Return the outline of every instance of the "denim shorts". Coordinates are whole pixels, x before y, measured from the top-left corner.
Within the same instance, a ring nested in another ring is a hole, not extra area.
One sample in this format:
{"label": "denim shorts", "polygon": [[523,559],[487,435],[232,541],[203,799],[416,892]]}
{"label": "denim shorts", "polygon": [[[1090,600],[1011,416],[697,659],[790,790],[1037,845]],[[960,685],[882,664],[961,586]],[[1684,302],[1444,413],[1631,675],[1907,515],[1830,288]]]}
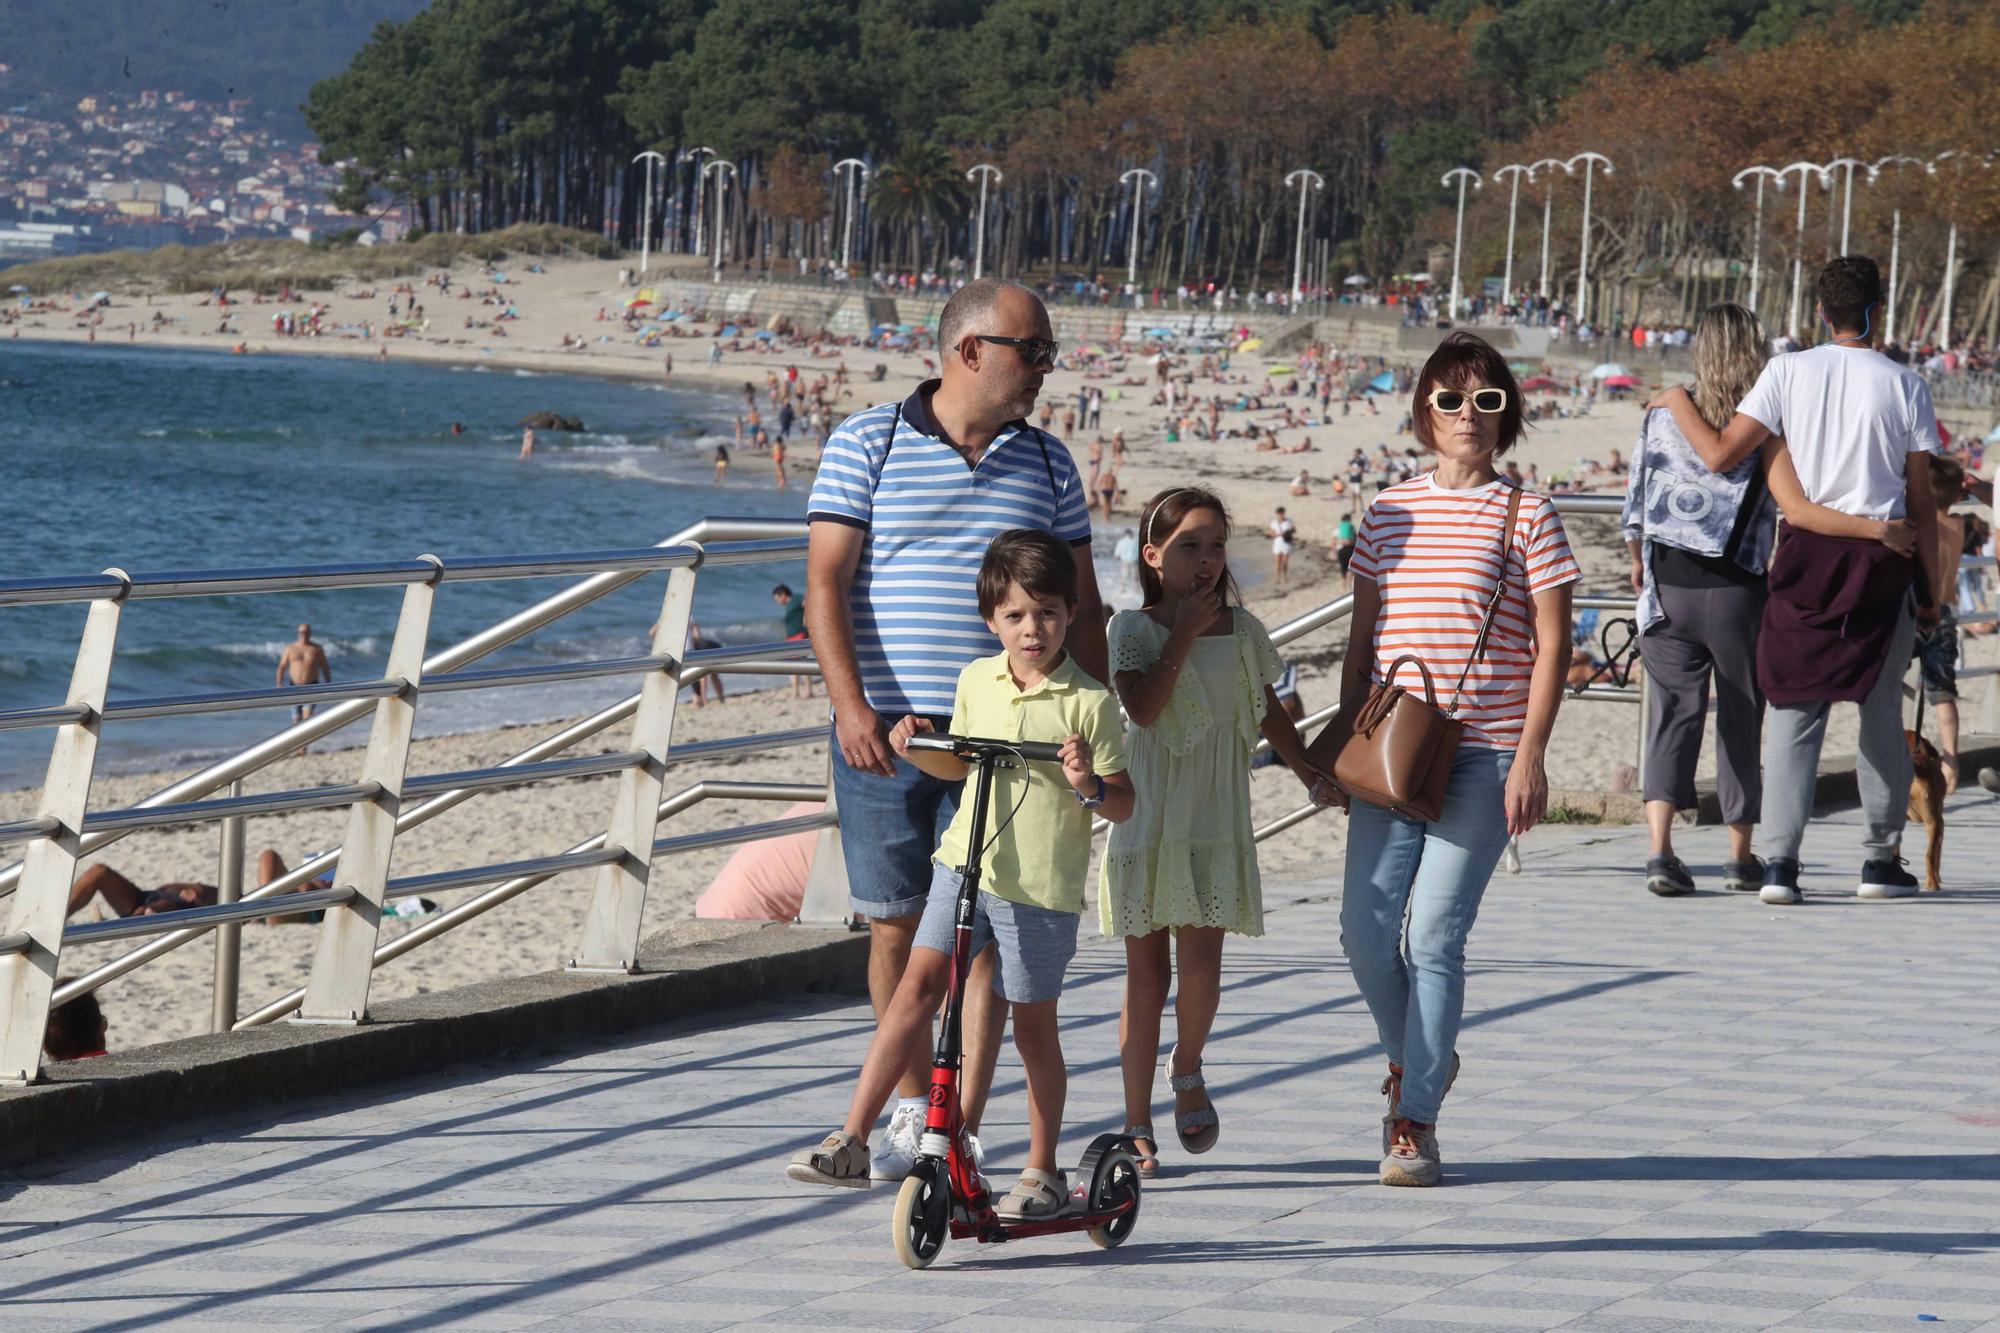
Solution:
{"label": "denim shorts", "polygon": [[[994,989],[1010,1003],[1034,1003],[1059,997],[1067,967],[1076,951],[1080,915],[1011,901],[981,890],[975,905],[970,956],[975,958],[992,942],[998,955]],[[913,944],[949,955],[953,948],[960,875],[940,862],[934,862],[930,892]]]}
{"label": "denim shorts", "polygon": [[[923,912],[930,887],[932,858],[954,814],[963,782],[948,782],[929,776],[902,758],[893,758],[896,773],[888,777],[857,771],[848,764],[834,733],[831,748],[832,775],[852,914],[872,919],[895,920]],[[949,719],[932,719],[937,731],[948,731]]]}
{"label": "denim shorts", "polygon": [[1916,631],[1915,654],[1919,661],[1925,698],[1930,703],[1954,702],[1958,699],[1957,674],[1959,659],[1958,620],[1955,607],[1947,603],[1940,607],[1940,619],[1936,629]]}

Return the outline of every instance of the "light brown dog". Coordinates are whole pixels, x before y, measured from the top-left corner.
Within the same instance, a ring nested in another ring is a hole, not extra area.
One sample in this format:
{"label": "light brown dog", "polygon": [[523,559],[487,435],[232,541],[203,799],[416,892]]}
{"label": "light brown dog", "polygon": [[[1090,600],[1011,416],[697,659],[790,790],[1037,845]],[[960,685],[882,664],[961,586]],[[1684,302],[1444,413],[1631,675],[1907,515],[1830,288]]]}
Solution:
{"label": "light brown dog", "polygon": [[1943,812],[1945,784],[1939,753],[1931,743],[1915,731],[1906,729],[1905,733],[1913,764],[1913,777],[1908,802],[1908,817],[1923,824],[1929,836],[1922,889],[1928,893],[1941,890],[1940,867],[1944,827]]}

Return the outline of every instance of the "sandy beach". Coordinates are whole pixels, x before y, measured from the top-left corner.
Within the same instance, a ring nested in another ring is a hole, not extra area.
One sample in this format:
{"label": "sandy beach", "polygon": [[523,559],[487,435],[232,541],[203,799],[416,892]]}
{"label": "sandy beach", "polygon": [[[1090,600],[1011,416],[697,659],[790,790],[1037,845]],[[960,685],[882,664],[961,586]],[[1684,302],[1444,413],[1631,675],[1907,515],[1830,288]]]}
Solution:
{"label": "sandy beach", "polygon": [[[1311,440],[1310,453],[1259,452],[1252,438],[1165,443],[1164,411],[1146,405],[1150,388],[1106,403],[1101,434],[1123,431],[1129,448],[1119,512],[1098,531],[1106,547],[1156,489],[1199,479],[1217,488],[1232,506],[1251,608],[1270,625],[1320,605],[1341,591],[1328,543],[1350,499],[1330,494],[1352,451],[1387,443],[1398,455],[1414,441],[1395,433],[1405,407],[1399,397],[1316,426],[1275,429],[1281,450]],[[709,324],[647,349],[598,311],[620,306],[616,261],[571,260],[509,267],[507,337],[443,326],[494,316],[494,306],[447,299],[416,283],[439,331],[387,342],[390,359],[661,380],[664,354],[673,353],[671,383],[731,390],[793,364],[809,379],[845,360],[851,380],[838,412],[901,395],[926,374],[920,353],[849,347],[815,360],[796,347],[726,353],[719,368],[706,365]],[[394,873],[400,875],[549,854],[604,829],[613,779],[487,792],[398,841]],[[562,876],[385,968],[374,981],[377,998],[401,996],[560,966],[577,938],[590,886],[587,874]],[[95,341],[268,354],[375,356],[383,344],[339,337],[289,338],[273,334],[270,305],[240,305],[239,334],[216,334],[217,311],[199,296],[113,297]],[[101,990],[117,1048],[206,1031],[214,945],[205,938]],[[1567,703],[1548,754],[1552,787],[1605,790],[1630,781],[1640,713],[1624,703]],[[1546,478],[1583,470],[1583,460],[1630,454],[1642,415],[1636,403],[1599,403],[1588,416],[1537,424],[1513,456]],[[208,827],[132,834],[97,856],[141,884],[213,878],[218,834]],[[677,742],[802,726],[825,720],[824,699],[796,700],[782,687],[679,715]],[[243,930],[243,1013],[303,983],[315,933],[310,927],[254,925]],[[1331,883],[1345,835],[1342,817],[1326,814],[1263,844],[1262,869],[1270,881]],[[409,768],[414,775],[493,764],[561,725],[481,731],[418,741]],[[819,782],[825,775],[824,745],[669,771],[669,793],[703,776]],[[729,849],[658,862],[646,916],[650,925],[687,915]],[[289,861],[339,841],[344,811],[256,818],[249,828],[249,852],[273,846]],[[1569,523],[1588,592],[1625,592],[1626,556],[1610,518]],[[1309,710],[1330,703],[1347,634],[1337,623],[1290,649]],[[281,761],[254,777],[250,791],[352,780],[358,748]],[[663,836],[779,816],[782,806],[700,805],[661,829]],[[1287,587],[1272,583],[1266,526],[1282,504],[1301,529]],[[92,790],[93,809],[129,805],[180,774],[101,776]],[[1302,804],[1300,787],[1283,769],[1263,769],[1253,789],[1259,823]],[[0,337],[82,342],[91,335],[72,315],[26,315]],[[385,319],[388,292],[368,298],[319,293],[329,326]],[[1280,362],[1236,354],[1227,393],[1258,392]],[[64,971],[73,975],[127,951],[125,942],[65,951]],[[770,485],[771,465],[744,448],[732,470],[732,483]],[[1837,710],[1827,755],[1853,752],[1853,710]],[[32,814],[36,791],[0,792],[0,820]],[[815,454],[810,444],[791,451],[792,486],[809,485]],[[1057,371],[1044,389],[1059,406],[1081,383],[1076,373]],[[1985,682],[1968,688],[1965,729],[1978,720]],[[1633,866],[1606,889],[1634,892],[1643,881]],[[1276,414],[1225,412],[1225,429]],[[1991,639],[1970,640],[1972,660],[1992,660]],[[595,749],[624,748],[622,729],[598,738]],[[889,367],[883,384],[865,383],[865,372],[879,361]],[[1310,496],[1288,493],[1302,467],[1310,478]],[[1089,436],[1066,441],[1084,470]],[[1197,378],[1191,391],[1205,398],[1226,386]],[[485,287],[476,270],[460,270],[454,281]],[[1622,493],[1623,479],[1599,476],[1604,493]],[[156,312],[168,321],[159,333],[147,329]],[[561,411],[560,389],[552,383],[550,408]],[[477,891],[438,895],[447,905]],[[359,746],[355,730],[332,743]],[[1303,396],[1276,400],[1305,409]]]}

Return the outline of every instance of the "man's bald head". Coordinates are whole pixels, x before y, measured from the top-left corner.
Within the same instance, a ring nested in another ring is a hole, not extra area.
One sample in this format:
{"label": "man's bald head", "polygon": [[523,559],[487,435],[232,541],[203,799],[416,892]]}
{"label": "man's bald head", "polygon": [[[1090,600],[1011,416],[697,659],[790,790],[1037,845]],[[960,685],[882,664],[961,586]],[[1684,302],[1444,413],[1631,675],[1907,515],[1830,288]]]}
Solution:
{"label": "man's bald head", "polygon": [[938,346],[942,355],[948,357],[956,353],[962,340],[969,335],[996,332],[1003,305],[1017,307],[1024,302],[1037,314],[1042,302],[1032,290],[1017,282],[993,277],[982,277],[966,284],[948,300],[940,316],[938,330]]}

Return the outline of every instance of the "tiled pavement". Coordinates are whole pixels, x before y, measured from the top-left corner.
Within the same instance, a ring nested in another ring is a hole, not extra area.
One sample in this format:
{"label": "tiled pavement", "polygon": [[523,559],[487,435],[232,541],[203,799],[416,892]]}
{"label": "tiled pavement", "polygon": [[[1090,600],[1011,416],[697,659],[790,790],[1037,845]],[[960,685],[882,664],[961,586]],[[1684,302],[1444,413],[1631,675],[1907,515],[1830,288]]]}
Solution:
{"label": "tiled pavement", "polygon": [[[728,1326],[914,1328],[1154,1323],[1211,1328],[1893,1328],[1932,1314],[1944,1328],[2000,1327],[2000,889],[2000,808],[1977,791],[1954,800],[1945,897],[1869,904],[1852,898],[1854,817],[1827,820],[1809,845],[1808,905],[1774,910],[1745,897],[1655,901],[1639,887],[1640,835],[1631,829],[1551,828],[1531,838],[1525,874],[1497,879],[1474,937],[1463,1077],[1444,1109],[1445,1189],[1392,1191],[1373,1184],[1380,1070],[1372,1030],[1339,957],[1331,883],[1272,912],[1267,938],[1230,945],[1222,1020],[1208,1061],[1225,1135],[1207,1159],[1172,1154],[1127,1245],[1106,1253],[1071,1235],[990,1248],[954,1241],[929,1273],[903,1271],[888,1244],[889,1190],[819,1192],[784,1181],[778,1163],[837,1121],[870,1026],[856,1003],[773,1004],[729,1026],[670,1031],[537,1064],[468,1068],[214,1127],[212,1136],[123,1151],[0,1184],[0,1329],[435,1327],[685,1330]],[[1095,941],[1080,953],[1066,998],[1073,1156],[1093,1129],[1115,1127],[1119,952]],[[1001,1162],[1020,1154],[1023,1101],[1010,1051],[987,1137]],[[1711,882],[1723,848],[1719,829],[1684,836],[1682,853]]]}

